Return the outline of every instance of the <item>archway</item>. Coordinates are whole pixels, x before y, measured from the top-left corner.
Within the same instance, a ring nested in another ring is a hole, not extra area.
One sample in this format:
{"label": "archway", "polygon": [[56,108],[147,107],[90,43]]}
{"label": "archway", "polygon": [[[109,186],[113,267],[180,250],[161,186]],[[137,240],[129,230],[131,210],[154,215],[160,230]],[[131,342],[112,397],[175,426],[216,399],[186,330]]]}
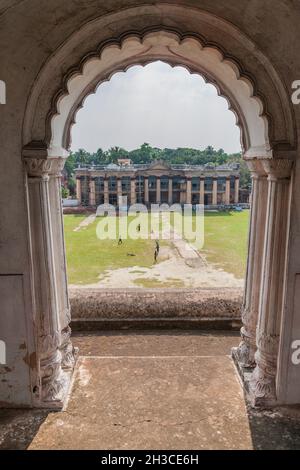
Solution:
{"label": "archway", "polygon": [[[195,33],[173,31],[170,27],[153,27],[147,32],[125,30],[121,19],[115,19],[121,32],[117,40],[110,37],[103,39],[96,51],[83,54],[66,73],[58,73],[55,67],[65,56],[72,60],[72,47],[100,23],[90,23],[74,36],[53,56],[40,73],[29,98],[24,125],[24,139],[23,157],[27,168],[29,225],[32,245],[36,249],[31,251],[33,282],[32,292],[37,312],[43,312],[38,317],[35,333],[37,341],[37,381],[33,389],[33,406],[62,406],[74,360],[74,353],[70,338],[70,319],[59,191],[59,180],[70,142],[70,130],[78,109],[87,95],[100,83],[116,72],[137,64],[143,65],[155,60],[162,60],[172,65],[186,66],[192,73],[199,73],[216,86],[220,94],[227,98],[241,128],[243,152],[253,174],[252,208],[247,277],[243,315],[242,344],[234,354],[242,374],[255,366],[249,386],[254,403],[272,404],[282,400],[285,393],[278,371],[278,360],[284,292],[287,232],[284,221],[288,222],[290,179],[296,144],[292,115],[287,95],[278,75],[261,52],[252,49],[252,44],[234,28],[203,13],[190,10],[189,15],[199,15],[200,24],[212,25],[217,38],[222,30],[226,37],[225,42],[240,55],[249,54],[249,71],[243,68],[241,59],[223,51],[225,49]],[[59,75],[61,86],[53,93],[52,76],[54,85]],[[128,12],[128,20],[138,13],[138,9]],[[45,85],[48,81],[52,85],[45,91]],[[178,15],[177,6],[171,15]],[[257,341],[254,333],[258,324]],[[236,43],[230,39],[230,33],[234,36]],[[258,74],[257,65],[263,63]],[[276,258],[272,257],[273,252],[277,253]]]}

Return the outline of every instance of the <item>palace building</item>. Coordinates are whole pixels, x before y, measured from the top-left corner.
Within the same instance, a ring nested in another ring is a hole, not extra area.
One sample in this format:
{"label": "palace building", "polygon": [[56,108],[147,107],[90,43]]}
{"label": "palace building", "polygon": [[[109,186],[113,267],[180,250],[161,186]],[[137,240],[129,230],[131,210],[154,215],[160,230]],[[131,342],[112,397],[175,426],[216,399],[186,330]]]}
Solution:
{"label": "palace building", "polygon": [[216,167],[209,165],[200,166],[196,165],[169,165],[162,161],[156,161],[149,164],[132,164],[131,160],[124,159],[118,160],[118,164],[110,164],[106,166],[94,166],[80,167],[75,170],[76,178],[76,196],[80,204],[87,206],[97,206],[103,204],[111,204],[116,206],[121,197],[127,196],[128,205],[139,203],[147,206],[151,204],[203,204],[207,206],[229,205],[239,203],[239,190],[240,176],[238,164],[224,165]]}

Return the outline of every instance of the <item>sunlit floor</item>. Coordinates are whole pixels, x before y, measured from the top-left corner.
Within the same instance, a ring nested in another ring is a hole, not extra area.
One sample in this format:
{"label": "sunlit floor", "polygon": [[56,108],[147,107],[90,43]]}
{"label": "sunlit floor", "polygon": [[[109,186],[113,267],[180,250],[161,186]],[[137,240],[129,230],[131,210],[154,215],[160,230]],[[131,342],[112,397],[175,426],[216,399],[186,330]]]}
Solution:
{"label": "sunlit floor", "polygon": [[[239,343],[239,334],[222,332],[169,332],[81,333],[73,338],[75,345],[80,346],[80,354],[76,369],[72,391],[65,411],[47,414],[43,412],[25,412],[23,418],[15,412],[0,412],[0,448],[16,448],[49,449],[221,449],[300,448],[300,421],[289,419],[280,413],[249,411],[246,406],[241,386],[229,354],[231,348]],[[31,431],[26,433],[26,425]]]}

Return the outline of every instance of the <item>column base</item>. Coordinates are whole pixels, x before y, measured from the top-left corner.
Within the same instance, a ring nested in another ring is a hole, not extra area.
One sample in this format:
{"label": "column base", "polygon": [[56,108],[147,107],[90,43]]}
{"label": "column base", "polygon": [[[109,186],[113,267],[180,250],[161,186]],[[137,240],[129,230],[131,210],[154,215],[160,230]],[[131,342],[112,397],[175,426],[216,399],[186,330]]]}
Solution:
{"label": "column base", "polygon": [[239,352],[239,348],[232,348],[231,352],[231,356],[239,376],[246,395],[246,399],[253,408],[271,408],[275,406],[280,406],[274,392],[275,388],[275,384],[265,377],[260,374],[257,367],[245,367],[240,361]]}

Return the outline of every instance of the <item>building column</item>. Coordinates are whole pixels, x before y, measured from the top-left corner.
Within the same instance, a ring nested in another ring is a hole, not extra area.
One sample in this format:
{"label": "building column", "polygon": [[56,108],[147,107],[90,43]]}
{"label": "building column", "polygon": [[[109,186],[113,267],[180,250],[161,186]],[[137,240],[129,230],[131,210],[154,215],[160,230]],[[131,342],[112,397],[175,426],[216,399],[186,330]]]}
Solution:
{"label": "building column", "polygon": [[104,204],[109,204],[109,192],[108,179],[106,178],[104,178]]}
{"label": "building column", "polygon": [[90,177],[89,186],[89,205],[91,206],[95,206],[96,204],[96,196],[95,192],[96,192],[95,186],[95,182],[94,178]]}
{"label": "building column", "polygon": [[156,203],[159,204],[161,203],[161,181],[160,177],[157,177],[156,182]]}
{"label": "building column", "polygon": [[131,205],[136,204],[136,180],[134,176],[132,179],[131,177]]}
{"label": "building column", "polygon": [[205,178],[200,178],[200,197],[199,201],[200,205],[204,205],[205,203]]}
{"label": "building column", "polygon": [[218,186],[218,182],[217,178],[214,178],[213,181],[213,190],[212,205],[217,205],[217,196]]}
{"label": "building column", "polygon": [[225,199],[225,203],[226,205],[230,205],[230,198],[231,186],[230,182],[231,183],[230,177],[228,178],[226,178],[226,184]]}
{"label": "building column", "polygon": [[280,159],[276,160],[264,160],[263,165],[268,177],[268,198],[264,252],[262,268],[262,274],[261,291],[257,332],[257,351],[255,357],[257,365],[253,373],[250,384],[250,395],[254,405],[273,405],[276,401],[276,384],[277,364],[282,313],[284,305],[284,281],[285,277],[288,223],[289,215],[288,215],[290,191],[290,176],[293,163],[289,160]]}
{"label": "building column", "polygon": [[171,177],[169,177],[168,186],[168,204],[171,205],[173,204],[173,178]]}
{"label": "building column", "polygon": [[78,201],[80,205],[82,201],[81,185],[81,181],[80,177],[77,177],[76,180],[76,198]]}
{"label": "building column", "polygon": [[237,204],[239,203],[239,187],[240,181],[239,177],[237,177],[235,178],[235,182],[234,199],[234,203]]}
{"label": "building column", "polygon": [[123,204],[122,203],[122,180],[121,178],[117,178],[117,205]]}
{"label": "building column", "polygon": [[248,243],[248,254],[247,267],[242,316],[243,326],[241,330],[242,341],[238,348],[233,349],[232,354],[244,379],[244,369],[255,368],[256,338],[256,328],[258,319],[261,285],[262,263],[264,248],[268,188],[267,175],[265,171],[261,160],[253,159],[246,162],[252,174],[251,210],[250,219],[250,223]]}
{"label": "building column", "polygon": [[64,164],[64,158],[29,157],[28,152],[24,159],[27,170],[27,195],[29,210],[30,244],[32,264],[32,291],[35,307],[35,314],[38,373],[34,394],[36,406],[55,408],[61,408],[65,399],[74,362],[74,351],[71,343],[69,326],[70,318],[68,300],[63,238],[62,214],[60,190],[61,171]]}
{"label": "building column", "polygon": [[145,205],[148,205],[149,203],[149,182],[148,177],[145,177],[144,180],[144,201]]}
{"label": "building column", "polygon": [[186,204],[191,204],[192,202],[192,183],[191,178],[187,178],[186,189]]}

